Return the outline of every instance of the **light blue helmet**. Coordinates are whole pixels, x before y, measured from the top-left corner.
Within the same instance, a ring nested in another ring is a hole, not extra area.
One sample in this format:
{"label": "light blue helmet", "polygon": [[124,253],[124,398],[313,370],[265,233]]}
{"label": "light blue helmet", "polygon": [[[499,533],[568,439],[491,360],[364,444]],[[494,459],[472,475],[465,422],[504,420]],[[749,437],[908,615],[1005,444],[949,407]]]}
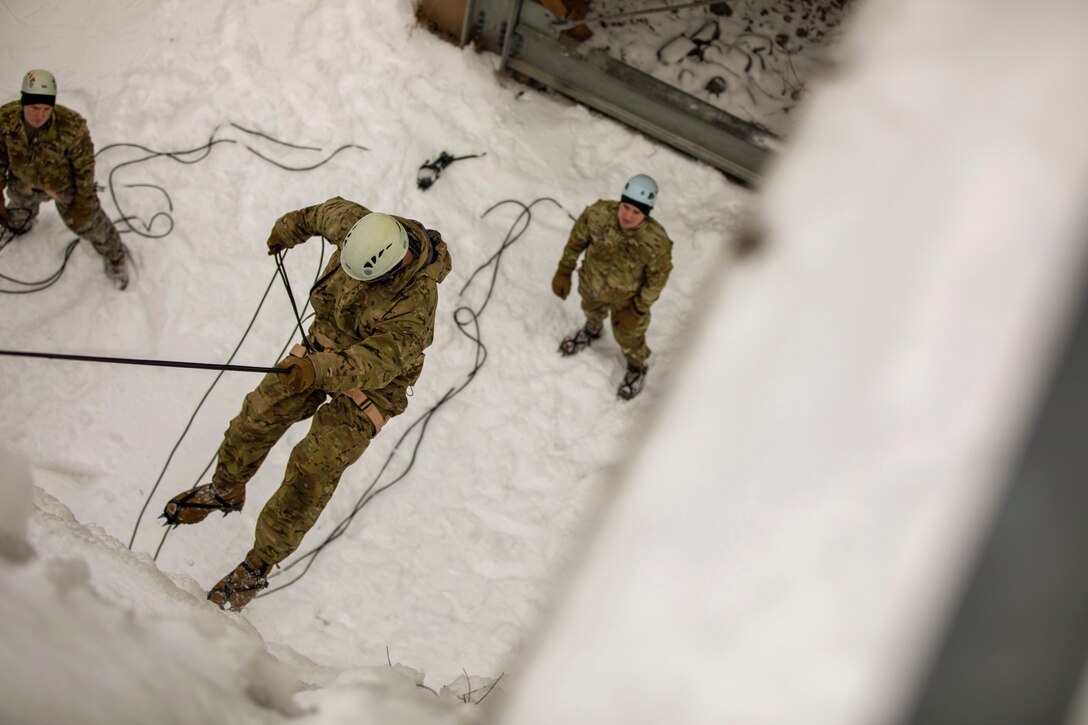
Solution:
{"label": "light blue helmet", "polygon": [[645,174],[637,174],[629,179],[625,185],[621,200],[630,203],[648,216],[654,206],[658,192],[658,185],[653,178]]}

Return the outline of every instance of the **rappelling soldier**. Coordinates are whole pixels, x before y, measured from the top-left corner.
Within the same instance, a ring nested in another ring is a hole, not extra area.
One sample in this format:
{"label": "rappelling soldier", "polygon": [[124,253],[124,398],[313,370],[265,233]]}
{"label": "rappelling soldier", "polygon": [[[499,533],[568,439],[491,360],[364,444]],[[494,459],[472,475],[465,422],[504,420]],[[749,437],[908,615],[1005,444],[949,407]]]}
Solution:
{"label": "rappelling soldier", "polygon": [[172,525],[197,523],[214,511],[238,511],[244,503],[246,486],[274,445],[294,423],[313,417],[309,432],[291,451],[282,483],[263,508],[256,523],[255,544],[239,565],[212,588],[207,597],[224,609],[240,610],[266,585],[270,570],[295,551],[330,499],[345,469],[357,460],[384,424],[407,408],[407,389],[417,381],[424,363],[424,350],[432,343],[439,284],[451,270],[450,254],[440,235],[412,220],[371,211],[340,197],[286,214],[275,223],[267,243],[270,254],[277,254],[318,235],[338,247],[309,296],[315,315],[306,337],[278,366],[287,373],[266,375],[258,387],[245,398],[241,411],[225,431],[212,481],[179,494],[166,505],[163,517]]}
{"label": "rappelling soldier", "polygon": [[651,307],[664,289],[672,267],[672,243],[662,225],[650,216],[658,193],[657,183],[649,176],[640,173],[629,180],[619,201],[600,200],[585,209],[573,227],[552,282],[553,293],[566,300],[572,285],[572,275],[583,252],[585,256],[578,270],[578,290],[586,320],[583,327],[562,341],[559,350],[564,355],[572,355],[584,349],[601,336],[604,319],[610,316],[613,334],[626,359],[627,369],[617,392],[620,398],[630,399],[641,391],[648,368],[646,362],[651,353],[644,339],[651,319]]}
{"label": "rappelling soldier", "polygon": [[13,235],[29,233],[39,212],[39,204],[52,200],[65,224],[75,235],[87,240],[104,259],[105,272],[116,288],[122,290],[127,287],[126,250],[115,227],[101,208],[96,189],[94,148],[85,120],[76,112],[56,103],[57,89],[55,79],[49,71],[36,69],[26,73],[22,82],[20,100],[0,106],[0,191],[7,186],[7,204],[0,193],[0,223]]}

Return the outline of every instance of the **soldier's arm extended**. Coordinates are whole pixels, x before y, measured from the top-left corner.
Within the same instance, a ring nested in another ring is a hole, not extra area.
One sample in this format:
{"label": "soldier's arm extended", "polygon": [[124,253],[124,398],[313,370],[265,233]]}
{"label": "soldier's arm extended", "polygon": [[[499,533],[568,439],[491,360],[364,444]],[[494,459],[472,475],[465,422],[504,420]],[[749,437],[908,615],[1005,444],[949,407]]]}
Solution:
{"label": "soldier's arm extended", "polygon": [[364,207],[339,197],[335,197],[328,201],[285,214],[275,222],[269,242],[270,249],[275,241],[281,249],[288,249],[304,242],[314,236],[322,236],[334,244],[361,216],[369,212]]}
{"label": "soldier's arm extended", "polygon": [[81,122],[76,130],[74,140],[69,149],[69,159],[73,169],[75,186],[75,198],[79,200],[88,200],[95,196],[95,160],[93,143],[88,129],[85,123]]}
{"label": "soldier's arm extended", "polygon": [[649,311],[653,303],[658,299],[666,284],[672,268],[671,245],[668,245],[661,254],[654,257],[645,269],[645,281],[639,292],[635,297],[632,304],[637,312],[644,315]]}
{"label": "soldier's arm extended", "polygon": [[588,247],[591,240],[588,218],[592,207],[586,207],[576,222],[571,231],[559,264],[559,270],[570,272],[576,268],[578,259],[584,250]]}
{"label": "soldier's arm extended", "polygon": [[312,353],[308,356],[315,366],[317,387],[328,392],[343,392],[355,389],[366,391],[379,389],[387,385],[419,359],[431,333],[432,319],[437,302],[437,288],[421,285],[417,292],[408,296],[392,308],[372,334],[357,344],[340,351]]}

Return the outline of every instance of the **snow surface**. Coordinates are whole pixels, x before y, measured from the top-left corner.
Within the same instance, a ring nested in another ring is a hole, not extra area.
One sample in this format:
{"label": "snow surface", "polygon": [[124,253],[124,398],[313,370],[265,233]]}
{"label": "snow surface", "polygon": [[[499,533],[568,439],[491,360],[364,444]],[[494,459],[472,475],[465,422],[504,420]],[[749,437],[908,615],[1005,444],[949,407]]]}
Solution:
{"label": "snow surface", "polygon": [[[442,231],[451,248],[455,270],[442,286],[436,339],[407,414],[391,422],[348,474],[300,553],[318,544],[350,514],[404,434],[414,430],[378,484],[389,484],[407,467],[423,415],[453,387],[469,386],[430,418],[411,473],[371,502],[298,583],[255,602],[240,616],[220,614],[201,595],[235,565],[251,546],[256,515],[280,480],[287,455],[306,427],[293,428],[249,486],[245,511],[170,533],[153,570],[149,566],[163,533],[154,519],[169,497],[197,482],[256,375],[227,373],[205,402],[156,489],[155,482],[215,372],[3,358],[3,409],[2,437],[29,465],[39,493],[29,535],[44,570],[53,555],[82,561],[88,575],[73,587],[104,602],[103,617],[129,617],[145,632],[165,618],[183,629],[196,612],[232,632],[259,633],[274,655],[308,685],[334,683],[354,693],[359,669],[402,664],[424,674],[433,691],[468,675],[475,692],[504,673],[550,598],[552,583],[573,558],[589,509],[609,483],[625,446],[659,405],[711,269],[720,264],[749,194],[707,168],[568,101],[495,79],[496,57],[456,49],[416,27],[411,3],[298,2],[6,3],[0,30],[6,56],[0,86],[15,91],[26,68],[47,67],[57,75],[61,102],[87,116],[98,151],[98,181],[114,187],[101,195],[111,216],[130,215],[135,229],[161,238],[125,234],[136,264],[130,290],[117,294],[107,285],[97,254],[80,244],[59,284],[37,294],[4,297],[3,349],[224,363],[231,356],[275,271],[263,245],[273,221],[284,212],[341,194],[374,209],[408,215]],[[617,196],[626,178],[639,171],[654,175],[663,189],[657,215],[676,240],[674,277],[655,310],[651,379],[642,397],[625,405],[614,396],[623,372],[622,354],[610,339],[572,360],[557,355],[558,340],[582,323],[576,300],[557,301],[548,286],[573,219],[587,203]],[[52,208],[45,207],[36,230],[2,250],[0,272],[20,279],[40,279],[57,267],[69,236]],[[294,330],[290,303],[278,282],[233,363],[271,365]],[[524,234],[503,254],[493,292],[479,319],[487,362],[472,376],[479,351],[454,323],[458,305],[482,310],[494,265],[482,271],[460,297],[472,273],[499,250],[522,208],[505,201],[541,199]],[[220,660],[217,679],[238,683],[261,641],[217,644],[194,634],[191,657]],[[293,287],[300,298],[319,265],[321,245],[314,239],[287,257]],[[416,168],[442,151],[488,155],[454,163],[426,193],[416,188]],[[50,517],[67,515],[91,529],[86,546],[50,542]],[[167,678],[175,692],[186,684],[213,702],[224,696],[179,674],[139,668],[117,676]],[[199,148],[213,137],[231,140],[203,152],[136,162],[151,154],[123,143],[176,151]],[[292,167],[313,166],[344,144],[357,144],[311,172],[285,172],[245,148]],[[163,653],[163,644],[137,632],[123,646]],[[46,592],[26,604],[63,619]],[[320,151],[293,149],[245,132],[232,124]],[[59,649],[26,674],[40,677],[65,650]],[[122,552],[149,497],[130,558]],[[97,550],[110,541],[117,564]],[[224,705],[248,713],[245,699]],[[58,708],[79,703],[49,697]]]}
{"label": "snow surface", "polygon": [[[305,426],[293,428],[251,483],[244,512],[171,532],[153,563],[162,535],[153,518],[169,496],[196,483],[255,375],[227,373],[204,403],[157,488],[156,479],[215,373],[5,358],[0,503],[0,715],[13,722],[474,722],[503,702],[502,722],[881,722],[896,706],[995,495],[1041,383],[1084,257],[1080,204],[1088,181],[1087,102],[1070,92],[1088,65],[1081,39],[1088,8],[1055,0],[1029,9],[1009,1],[956,4],[870,2],[845,46],[842,72],[817,92],[760,202],[716,173],[581,107],[495,78],[496,57],[458,50],[414,27],[412,3],[285,2],[16,2],[0,8],[1,87],[15,90],[25,69],[44,66],[57,73],[62,101],[88,117],[98,149],[120,142],[178,151],[226,138],[208,152],[152,159],[133,146],[102,150],[97,177],[117,193],[106,209],[154,237],[126,235],[137,269],[128,292],[110,289],[96,254],[80,244],[59,284],[37,294],[4,297],[3,348],[214,362],[228,360],[275,272],[262,243],[279,214],[338,194],[439,228],[450,243],[455,269],[442,287],[436,339],[407,414],[391,422],[347,476],[299,554],[321,543],[369,489],[392,482],[408,467],[423,417],[450,390],[469,384],[430,417],[409,473],[366,506],[298,583],[254,602],[241,614],[219,612],[202,596],[250,547],[254,521]],[[608,339],[572,360],[556,355],[557,340],[581,321],[576,302],[555,300],[548,284],[574,213],[598,198],[612,198],[632,172],[652,173],[663,187],[657,215],[675,240],[675,273],[654,312],[648,388],[630,404],[615,400],[623,357]],[[2,250],[0,273],[35,280],[56,269],[69,234],[48,207],[36,229]],[[290,304],[277,284],[233,363],[270,365],[293,333]],[[415,188],[416,168],[442,151],[488,155],[455,163],[427,193]],[[489,298],[490,266],[462,287],[508,238],[518,205],[541,197],[523,234],[503,253]],[[315,240],[287,256],[294,290],[301,297],[320,262]],[[764,250],[739,266],[731,254],[749,210],[758,218]],[[477,311],[487,362],[473,375],[479,349],[457,327],[456,308]],[[285,172],[245,148],[294,167],[311,166],[353,143],[314,171]],[[292,149],[236,126],[317,150]],[[132,552],[126,544],[148,498]]]}

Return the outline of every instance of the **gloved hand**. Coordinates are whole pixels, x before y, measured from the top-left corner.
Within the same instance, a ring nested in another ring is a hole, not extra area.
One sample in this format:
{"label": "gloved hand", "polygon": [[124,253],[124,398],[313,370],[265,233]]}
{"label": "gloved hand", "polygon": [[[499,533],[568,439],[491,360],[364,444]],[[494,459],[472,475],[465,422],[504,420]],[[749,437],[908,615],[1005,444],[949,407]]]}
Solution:
{"label": "gloved hand", "polygon": [[267,241],[268,253],[271,256],[295,246],[295,242],[288,238],[282,218],[275,223]]}
{"label": "gloved hand", "polygon": [[555,274],[552,281],[552,289],[555,295],[564,300],[567,298],[571,290],[572,282],[572,270],[567,270],[560,267]]}
{"label": "gloved hand", "polygon": [[76,196],[68,207],[66,215],[71,227],[76,230],[80,230],[90,225],[96,205],[96,199],[94,196],[86,197]]}
{"label": "gloved hand", "polygon": [[316,381],[316,370],[312,362],[306,357],[301,358],[290,356],[275,367],[288,370],[286,374],[281,375],[285,386],[293,393],[300,393],[312,387]]}
{"label": "gloved hand", "polygon": [[271,256],[275,255],[280,252],[284,251],[289,247],[278,231],[278,227],[274,226],[267,241],[268,253]]}
{"label": "gloved hand", "polygon": [[633,329],[641,322],[642,315],[635,307],[633,302],[620,309],[620,311],[614,315],[613,321],[622,328]]}

